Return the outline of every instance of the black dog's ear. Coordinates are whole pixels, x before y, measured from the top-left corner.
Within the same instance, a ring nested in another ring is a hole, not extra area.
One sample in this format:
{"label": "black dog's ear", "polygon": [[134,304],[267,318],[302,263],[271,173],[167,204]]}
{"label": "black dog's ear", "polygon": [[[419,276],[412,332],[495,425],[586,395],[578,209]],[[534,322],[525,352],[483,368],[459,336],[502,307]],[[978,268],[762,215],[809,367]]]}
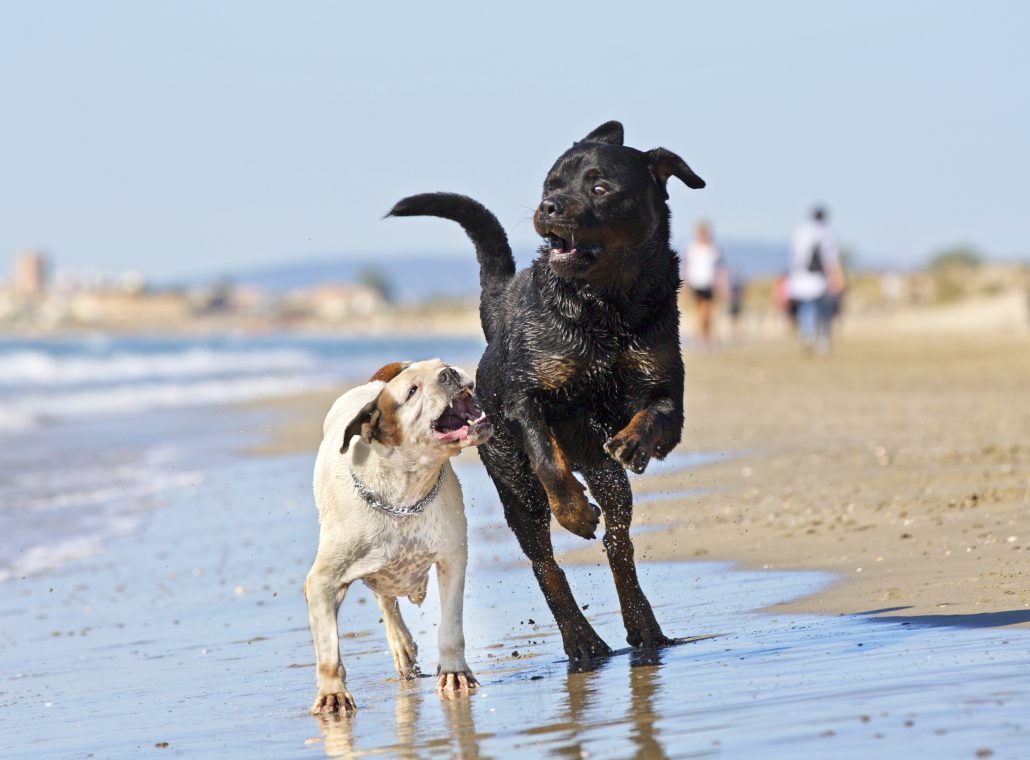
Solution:
{"label": "black dog's ear", "polygon": [[378,428],[381,415],[379,404],[379,396],[365,405],[348,424],[345,430],[340,451],[341,455],[347,453],[352,438],[356,435],[360,435],[362,441],[367,444],[377,437]]}
{"label": "black dog's ear", "polygon": [[682,158],[664,148],[655,148],[646,153],[650,165],[651,171],[667,199],[668,193],[666,188],[667,180],[672,176],[677,177],[692,189],[700,189],[705,187],[705,181],[695,174]]}
{"label": "black dog's ear", "polygon": [[624,129],[622,123],[612,120],[601,125],[592,131],[579,142],[598,142],[621,146],[624,144]]}

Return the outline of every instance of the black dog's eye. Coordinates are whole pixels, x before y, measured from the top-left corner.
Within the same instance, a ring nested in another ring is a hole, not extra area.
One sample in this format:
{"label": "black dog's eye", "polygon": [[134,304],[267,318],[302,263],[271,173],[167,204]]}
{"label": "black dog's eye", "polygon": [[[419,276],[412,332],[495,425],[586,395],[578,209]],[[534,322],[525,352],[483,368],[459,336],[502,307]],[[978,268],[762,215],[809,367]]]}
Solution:
{"label": "black dog's eye", "polygon": [[417,384],[410,387],[407,395],[407,399],[411,399],[414,396],[418,389],[418,385]]}
{"label": "black dog's eye", "polygon": [[605,195],[610,191],[604,186],[599,184],[592,187],[591,191],[593,195],[601,196]]}

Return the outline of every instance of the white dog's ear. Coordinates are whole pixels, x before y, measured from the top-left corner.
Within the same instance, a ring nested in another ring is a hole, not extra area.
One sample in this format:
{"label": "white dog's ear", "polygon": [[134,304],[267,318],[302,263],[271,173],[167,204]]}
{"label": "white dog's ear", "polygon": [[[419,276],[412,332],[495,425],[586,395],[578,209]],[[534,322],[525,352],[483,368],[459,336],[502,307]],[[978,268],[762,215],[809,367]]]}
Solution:
{"label": "white dog's ear", "polygon": [[387,446],[397,446],[403,442],[402,426],[397,416],[399,405],[387,391],[383,390],[376,398],[365,405],[347,425],[339,453],[344,454],[348,451],[351,440],[355,435],[359,435],[364,443],[369,444],[375,441]]}

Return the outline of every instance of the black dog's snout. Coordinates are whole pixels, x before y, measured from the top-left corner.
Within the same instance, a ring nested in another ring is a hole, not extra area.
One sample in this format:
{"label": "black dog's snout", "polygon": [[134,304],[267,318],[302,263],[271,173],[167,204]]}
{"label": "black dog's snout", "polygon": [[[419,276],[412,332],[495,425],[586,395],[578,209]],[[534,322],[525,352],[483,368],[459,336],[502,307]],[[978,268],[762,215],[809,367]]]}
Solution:
{"label": "black dog's snout", "polygon": [[440,371],[438,375],[438,382],[445,387],[458,388],[461,384],[461,379],[459,374],[454,368],[448,367]]}
{"label": "black dog's snout", "polygon": [[546,217],[553,217],[561,215],[563,211],[563,206],[559,199],[551,198],[545,198],[540,205],[540,212]]}

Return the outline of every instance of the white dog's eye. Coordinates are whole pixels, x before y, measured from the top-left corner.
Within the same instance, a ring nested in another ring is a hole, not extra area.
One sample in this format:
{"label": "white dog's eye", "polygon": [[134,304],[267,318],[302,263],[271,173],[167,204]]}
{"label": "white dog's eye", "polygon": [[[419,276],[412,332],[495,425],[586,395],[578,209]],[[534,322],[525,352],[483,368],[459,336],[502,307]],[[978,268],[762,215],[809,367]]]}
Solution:
{"label": "white dog's eye", "polygon": [[599,184],[594,186],[590,191],[595,195],[602,196],[608,193],[608,189],[604,186]]}
{"label": "white dog's eye", "polygon": [[407,399],[411,399],[414,396],[418,389],[418,385],[416,384],[410,387],[407,395]]}

